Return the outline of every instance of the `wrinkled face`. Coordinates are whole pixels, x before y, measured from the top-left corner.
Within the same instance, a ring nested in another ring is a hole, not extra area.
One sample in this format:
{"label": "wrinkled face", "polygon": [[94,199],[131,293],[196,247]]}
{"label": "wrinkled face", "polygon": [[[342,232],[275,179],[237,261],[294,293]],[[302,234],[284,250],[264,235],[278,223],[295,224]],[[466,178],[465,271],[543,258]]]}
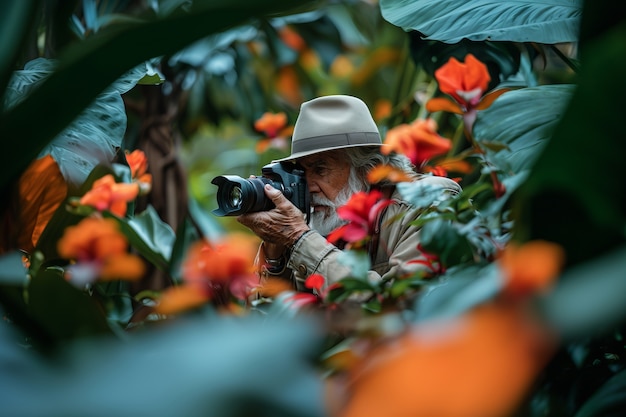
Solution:
{"label": "wrinkled face", "polygon": [[343,150],[335,150],[312,155],[299,159],[298,163],[303,167],[307,184],[311,197],[311,206],[313,211],[310,218],[310,226],[324,236],[328,234],[345,222],[337,216],[336,209],[345,204],[355,192],[364,190],[365,186],[357,180],[356,175],[352,169],[348,158]]}

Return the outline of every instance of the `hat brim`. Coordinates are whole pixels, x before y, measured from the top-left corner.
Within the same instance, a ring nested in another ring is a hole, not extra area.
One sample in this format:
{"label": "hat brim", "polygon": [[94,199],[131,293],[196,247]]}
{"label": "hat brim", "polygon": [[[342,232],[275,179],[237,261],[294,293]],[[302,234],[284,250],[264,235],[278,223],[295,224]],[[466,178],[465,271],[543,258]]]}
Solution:
{"label": "hat brim", "polygon": [[300,152],[297,152],[287,157],[280,159],[274,160],[271,162],[294,162],[298,159],[315,154],[321,153],[323,152],[349,148],[360,147],[376,147],[389,146],[382,143],[362,143],[360,144],[354,144],[323,148]]}

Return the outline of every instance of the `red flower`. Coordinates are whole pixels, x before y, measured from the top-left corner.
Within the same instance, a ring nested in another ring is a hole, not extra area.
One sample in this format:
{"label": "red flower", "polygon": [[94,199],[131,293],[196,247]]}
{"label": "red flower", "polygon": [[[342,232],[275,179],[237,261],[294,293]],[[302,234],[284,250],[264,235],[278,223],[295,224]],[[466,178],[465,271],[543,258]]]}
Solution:
{"label": "red flower", "polygon": [[408,261],[409,264],[416,264],[423,265],[427,267],[429,271],[427,277],[428,277],[432,274],[441,274],[445,273],[445,268],[440,262],[439,257],[435,254],[429,253],[425,251],[420,243],[417,247],[422,253],[425,259],[416,259]]}
{"label": "red flower", "polygon": [[383,153],[388,154],[393,151],[406,155],[412,162],[415,166],[420,166],[433,157],[447,153],[451,149],[452,145],[450,140],[441,136],[437,132],[437,122],[433,119],[418,119],[410,124],[401,124],[389,130],[385,138],[385,145],[381,149]]}
{"label": "red flower", "polygon": [[342,218],[350,222],[336,229],[330,233],[327,239],[330,243],[334,243],[341,239],[347,242],[356,244],[363,243],[368,240],[373,233],[376,226],[375,223],[379,213],[386,207],[392,203],[392,200],[382,199],[382,193],[377,190],[373,190],[368,193],[364,192],[355,193],[348,202],[347,204],[337,209],[337,214]]}
{"label": "red flower", "polygon": [[300,292],[294,294],[289,298],[294,304],[294,306],[298,308],[307,305],[311,305],[320,304],[322,300],[326,297],[328,289],[323,289],[326,282],[325,277],[319,274],[311,274],[305,281],[305,287],[314,291],[314,293]]}

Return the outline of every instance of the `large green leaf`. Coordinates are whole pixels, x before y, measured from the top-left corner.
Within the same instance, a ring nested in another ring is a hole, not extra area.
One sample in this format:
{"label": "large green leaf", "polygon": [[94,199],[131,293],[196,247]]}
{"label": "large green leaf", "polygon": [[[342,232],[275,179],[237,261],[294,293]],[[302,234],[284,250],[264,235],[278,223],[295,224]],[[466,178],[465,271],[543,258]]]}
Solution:
{"label": "large green leaf", "polygon": [[548,44],[554,44],[564,42],[573,42],[577,40],[582,4],[582,0],[545,0],[541,1],[531,0],[520,1],[478,0],[380,0],[382,16],[391,23],[407,31],[412,30],[418,31],[428,39],[441,41],[447,43],[456,43],[465,38],[474,41],[500,41],[533,42]]}
{"label": "large green leaf", "polygon": [[2,41],[2,47],[0,47],[0,108],[3,100],[3,93],[14,68],[14,62],[25,40],[26,35],[33,24],[33,18],[37,12],[40,1],[36,0],[23,0],[21,1],[4,1],[0,2],[0,38]]}
{"label": "large green leaf", "polygon": [[626,395],[623,394],[626,392],[626,371],[623,370],[616,374],[610,379],[584,403],[574,417],[621,417],[626,409]]}
{"label": "large green leaf", "polygon": [[[108,165],[114,158],[123,141],[127,122],[126,110],[121,95],[134,87],[150,71],[148,64],[144,63],[129,71],[108,87],[67,127],[54,138],[41,152],[38,157],[50,155],[55,159],[66,181],[74,188],[80,187],[94,168],[99,164]],[[31,91],[53,73],[57,64],[54,60],[38,58],[27,63],[24,69],[14,72],[5,95],[5,106],[10,109],[26,98]]]}
{"label": "large green leaf", "polygon": [[[26,99],[0,117],[0,130],[4,139],[5,148],[0,158],[0,164],[5,170],[0,187],[4,187],[17,176],[48,142],[64,128],[108,86],[127,71],[139,64],[155,57],[174,53],[195,40],[243,23],[250,19],[293,9],[311,1],[275,0],[268,2],[249,2],[245,0],[216,1],[212,0],[200,0],[184,11],[179,11],[167,17],[152,17],[145,20],[128,21],[105,29],[79,43],[72,44],[59,55],[59,68]],[[31,122],[37,116],[37,123]]]}
{"label": "large green leaf", "polygon": [[617,326],[623,325],[626,321],[626,304],[622,298],[626,291],[626,279],[624,279],[626,268],[626,244],[602,256],[597,257],[590,261],[581,263],[567,269],[559,278],[558,286],[551,292],[539,300],[537,304],[543,316],[565,341],[576,340],[583,340],[588,337],[597,337],[603,334],[608,334]]}
{"label": "large green leaf", "polygon": [[462,234],[458,227],[461,225],[440,219],[436,219],[425,224],[420,231],[421,237],[421,244],[426,252],[436,254],[441,262],[445,267],[449,267],[470,261],[473,256],[472,248],[466,236]]}
{"label": "large green leaf", "polygon": [[[76,288],[66,281],[58,270],[41,270],[32,278],[28,290],[28,311],[31,316],[45,331],[46,335],[29,335],[36,339],[43,337],[50,337],[52,341],[59,341],[110,333],[111,329],[102,310],[95,300],[86,293]],[[37,341],[43,344],[46,339]]]}
{"label": "large green leaf", "polygon": [[623,77],[626,72],[626,61],[614,58],[626,55],[626,22],[620,28],[616,28],[586,45],[581,54],[583,64],[579,82],[567,109],[533,168],[528,180],[520,188],[515,208],[517,217],[515,232],[519,240],[542,239],[559,243],[566,249],[568,261],[574,263],[594,257],[624,242],[624,227],[626,220],[626,176],[624,172],[624,156],[626,152],[626,143],[623,139],[624,133],[623,99],[626,95],[626,84]]}
{"label": "large green leaf", "polygon": [[502,289],[503,281],[495,264],[491,263],[485,266],[472,265],[468,267],[452,268],[442,276],[440,282],[427,285],[414,303],[415,321],[421,321],[442,319],[454,317],[470,309],[495,297]]}
{"label": "large green leaf", "polygon": [[125,340],[110,338],[98,338],[66,344],[58,354],[43,357],[18,345],[18,339],[5,324],[0,329],[0,399],[3,415],[15,417],[142,416],[162,417],[183,416],[230,417],[321,417],[326,415],[323,380],[313,366],[313,359],[321,350],[323,342],[318,324],[302,317],[274,320],[252,317],[236,318],[221,316],[216,318],[200,317],[132,334]]}
{"label": "large green leaf", "polygon": [[[486,110],[479,112],[473,131],[474,138],[486,149],[488,157],[498,166],[516,173],[530,167],[543,148],[545,141],[549,139],[557,124],[562,117],[574,91],[574,85],[545,85],[536,87],[510,91],[501,96]],[[490,150],[489,144],[506,145],[506,148],[498,151]]]}
{"label": "large green leaf", "polygon": [[129,241],[130,245],[134,248],[151,263],[165,270],[167,270],[172,251],[176,238],[174,231],[167,223],[163,222],[156,211],[153,206],[149,205],[144,211],[132,218],[120,218],[110,215],[118,221],[120,228]]}

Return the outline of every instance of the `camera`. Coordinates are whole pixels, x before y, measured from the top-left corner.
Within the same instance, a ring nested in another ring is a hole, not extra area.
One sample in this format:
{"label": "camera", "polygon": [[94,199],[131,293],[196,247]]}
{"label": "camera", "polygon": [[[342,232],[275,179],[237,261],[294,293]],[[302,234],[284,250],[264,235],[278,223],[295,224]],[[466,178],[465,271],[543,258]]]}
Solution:
{"label": "camera", "polygon": [[307,222],[310,209],[309,194],[304,175],[304,171],[295,164],[287,162],[274,162],[264,166],[260,177],[246,179],[233,175],[222,175],[216,177],[210,182],[218,186],[216,197],[217,198],[218,208],[212,211],[216,216],[234,216],[250,212],[266,211],[274,208],[274,203],[264,194],[264,185],[268,184],[281,191],[290,202],[307,215]]}

